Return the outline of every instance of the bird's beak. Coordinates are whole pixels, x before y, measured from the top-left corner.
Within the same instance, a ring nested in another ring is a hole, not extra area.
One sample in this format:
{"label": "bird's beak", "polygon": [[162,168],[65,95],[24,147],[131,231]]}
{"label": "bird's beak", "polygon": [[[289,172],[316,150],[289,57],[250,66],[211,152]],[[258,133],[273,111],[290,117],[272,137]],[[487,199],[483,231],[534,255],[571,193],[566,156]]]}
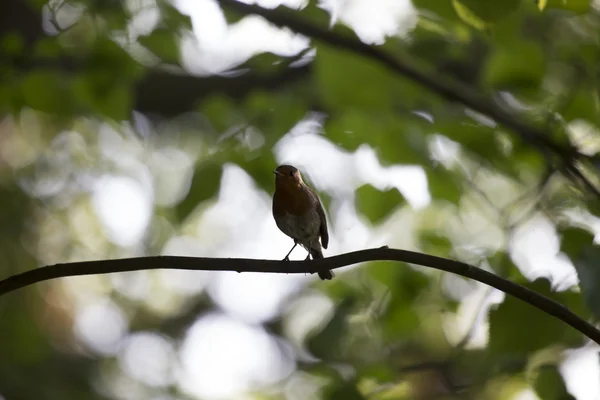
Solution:
{"label": "bird's beak", "polygon": [[277,175],[283,175],[280,171],[276,170],[274,170],[273,173]]}

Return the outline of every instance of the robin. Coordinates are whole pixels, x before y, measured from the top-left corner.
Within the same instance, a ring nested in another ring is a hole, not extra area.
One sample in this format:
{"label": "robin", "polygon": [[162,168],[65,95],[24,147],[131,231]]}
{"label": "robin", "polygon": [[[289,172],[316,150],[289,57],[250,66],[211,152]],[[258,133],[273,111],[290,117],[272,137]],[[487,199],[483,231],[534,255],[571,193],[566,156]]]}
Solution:
{"label": "robin", "polygon": [[[294,245],[282,261],[289,261],[289,256],[295,247],[299,244],[308,251],[307,259],[323,259],[321,244],[326,249],[329,241],[326,217],[320,201],[314,191],[303,182],[302,177],[298,169],[290,165],[280,165],[275,170],[275,191],[273,199],[273,216],[279,229],[294,240]],[[319,277],[324,280],[333,279],[334,273],[330,270],[318,272]]]}

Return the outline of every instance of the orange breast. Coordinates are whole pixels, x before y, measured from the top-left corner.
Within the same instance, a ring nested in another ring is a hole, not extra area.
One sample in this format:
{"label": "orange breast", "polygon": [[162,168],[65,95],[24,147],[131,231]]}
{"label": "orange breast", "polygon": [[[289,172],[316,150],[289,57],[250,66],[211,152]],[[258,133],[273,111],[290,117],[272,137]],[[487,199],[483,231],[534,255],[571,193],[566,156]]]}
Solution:
{"label": "orange breast", "polygon": [[286,212],[293,215],[300,216],[306,214],[312,206],[311,199],[308,192],[299,186],[288,186],[278,185],[275,192],[273,200],[273,210],[274,214],[282,215]]}

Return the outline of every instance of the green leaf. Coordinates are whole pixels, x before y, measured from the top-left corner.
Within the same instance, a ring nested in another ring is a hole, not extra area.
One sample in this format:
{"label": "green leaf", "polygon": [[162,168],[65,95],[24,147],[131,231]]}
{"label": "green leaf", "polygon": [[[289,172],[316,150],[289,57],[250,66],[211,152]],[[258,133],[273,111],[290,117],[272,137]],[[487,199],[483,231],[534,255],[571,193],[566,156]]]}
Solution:
{"label": "green leaf", "polygon": [[458,204],[462,195],[462,182],[455,174],[441,166],[433,167],[435,166],[427,166],[425,169],[428,180],[428,188],[432,198],[436,200],[445,200],[454,204]]}
{"label": "green leaf", "polygon": [[336,308],[333,316],[321,331],[309,337],[307,341],[307,346],[310,352],[321,359],[328,360],[340,359],[344,348],[343,344],[344,338],[347,334],[348,322],[348,318],[352,312],[357,299],[353,296],[346,296]]}
{"label": "green leaf", "polygon": [[501,154],[498,150],[496,139],[496,134],[497,128],[479,123],[475,121],[466,121],[462,119],[437,124],[437,127],[442,134],[452,140],[459,143],[463,147],[484,158],[491,160],[498,158]]}
{"label": "green leaf", "polygon": [[581,118],[596,124],[600,124],[600,101],[597,90],[589,90],[589,87],[582,87],[573,94],[567,107],[562,114],[563,118],[568,122]]}
{"label": "green leaf", "polygon": [[176,206],[175,211],[179,221],[184,221],[196,208],[200,204],[216,195],[219,188],[222,174],[222,167],[219,163],[207,161],[208,162],[201,162],[195,169],[189,192],[185,199]]}
{"label": "green leaf", "polygon": [[426,254],[430,254],[435,255],[441,257],[449,257],[451,252],[453,248],[451,241],[447,237],[443,236],[436,232],[424,232],[420,237],[420,243],[421,247]]}
{"label": "green leaf", "polygon": [[0,240],[3,235],[10,237],[14,237],[20,235],[28,215],[32,211],[29,209],[31,200],[24,192],[17,187],[12,185],[0,185]]}
{"label": "green leaf", "polygon": [[116,121],[128,120],[132,105],[131,91],[127,84],[117,82],[113,82],[109,84],[106,80],[107,76],[102,74],[93,74],[81,75],[74,79],[73,90],[76,97],[84,107],[85,109],[112,119]]}
{"label": "green leaf", "polygon": [[389,294],[390,298],[386,308],[380,317],[384,336],[387,340],[395,341],[414,333],[419,326],[420,320],[417,309],[414,304],[416,300],[430,285],[430,281],[428,276],[406,265],[400,265],[394,262],[385,262],[380,261],[369,263],[367,270],[370,276],[389,287]]}
{"label": "green leaf", "polygon": [[[228,154],[227,162],[235,163],[251,176],[259,187],[271,193],[274,189],[274,183],[275,177],[272,171],[276,168],[276,163],[272,153],[267,152],[266,154],[260,149],[250,152],[247,148],[242,148],[234,152]],[[307,176],[305,176],[308,186],[312,186]]]}
{"label": "green leaf", "polygon": [[102,84],[114,83],[116,79],[123,81],[129,78],[137,78],[144,69],[139,63],[132,59],[129,53],[111,39],[105,37],[101,37],[94,41],[89,58],[86,62],[89,67],[88,72],[96,74],[98,76],[102,76],[102,79],[107,80]]}
{"label": "green leaf", "polygon": [[357,372],[360,377],[364,379],[373,379],[379,382],[390,382],[395,380],[396,376],[396,370],[393,365],[390,365],[385,358],[382,362],[376,363],[366,363],[363,365],[359,365]]}
{"label": "green leaf", "polygon": [[68,115],[72,110],[72,106],[69,87],[64,78],[56,72],[43,71],[33,72],[25,76],[21,84],[21,91],[25,104],[30,107],[45,112],[60,115]]}
{"label": "green leaf", "polygon": [[484,71],[484,79],[486,84],[496,89],[527,88],[539,86],[543,77],[545,70],[545,60],[540,46],[532,42],[527,42],[520,39],[504,44],[496,49],[488,59]]}
{"label": "green leaf", "polygon": [[567,390],[565,383],[558,369],[555,365],[545,365],[536,370],[536,376],[533,383],[533,387],[538,397],[542,400],[577,400]]}
{"label": "green leaf", "polygon": [[458,20],[456,12],[452,3],[448,1],[430,0],[413,0],[412,2],[415,7],[426,12],[435,14],[439,17],[450,20]]}
{"label": "green leaf", "polygon": [[37,41],[36,42],[34,48],[34,56],[42,58],[54,58],[58,57],[61,53],[62,49],[60,43],[56,37],[46,37]]}
{"label": "green leaf", "polygon": [[428,161],[427,132],[423,127],[424,122],[420,119],[410,119],[402,118],[392,113],[380,112],[365,112],[361,110],[353,110],[340,113],[327,121],[324,128],[330,140],[350,151],[354,151],[367,143],[375,149],[383,163],[419,164]]}
{"label": "green leaf", "polygon": [[159,0],[158,4],[161,13],[163,24],[175,31],[182,29],[192,30],[193,26],[192,27],[191,16],[183,14],[177,8],[173,6],[172,2],[168,0]]}
{"label": "green leaf", "polygon": [[[573,328],[560,320],[512,296],[507,295],[503,303],[489,313],[489,328],[490,336],[488,348],[491,355],[503,361],[516,361],[524,359],[534,352],[554,344],[562,344],[570,347],[582,344],[584,340],[583,336]],[[584,316],[583,300],[579,294],[570,291],[560,292],[553,292],[547,279],[542,278],[523,285],[538,293],[548,297],[560,303],[578,315]]]}
{"label": "green leaf", "polygon": [[362,400],[367,399],[359,391],[356,386],[355,380],[350,382],[342,382],[342,384],[331,387],[327,390],[325,394],[325,398],[331,400]]}
{"label": "green leaf", "polygon": [[508,16],[517,10],[521,0],[454,0],[452,2],[457,13],[464,22],[480,30]]}
{"label": "green leaf", "polygon": [[579,284],[583,293],[583,297],[590,310],[594,313],[596,317],[600,317],[600,247],[593,243],[594,236],[585,230],[577,228],[569,228],[561,231],[562,235],[561,246],[561,251],[567,254],[573,263],[579,279]]}
{"label": "green leaf", "polygon": [[546,1],[547,3],[546,8],[553,8],[562,9],[576,13],[585,13],[589,11],[591,4],[591,0],[539,0],[542,1]]}
{"label": "green leaf", "polygon": [[458,0],[452,0],[452,3],[458,16],[467,24],[479,30],[484,30],[487,26],[486,22],[465,5],[464,3]]}
{"label": "green leaf", "polygon": [[179,63],[179,37],[172,30],[164,28],[156,28],[148,35],[139,37],[139,43],[145,47],[165,62],[170,63]]}
{"label": "green leaf", "polygon": [[274,93],[259,90],[255,90],[248,95],[243,104],[244,114],[248,123],[257,128],[264,134],[266,139],[265,146],[273,146],[281,137],[285,132],[289,132],[307,113],[307,107],[303,96],[294,96],[292,93],[279,91]]}
{"label": "green leaf", "polygon": [[521,179],[532,175],[541,177],[545,170],[547,164],[543,153],[534,148],[527,143],[513,141],[513,150],[509,157],[506,157],[500,165],[503,171],[518,179]]}
{"label": "green leaf", "polygon": [[221,134],[234,126],[245,122],[236,111],[237,109],[234,103],[229,97],[222,95],[215,95],[203,102],[200,107],[200,112],[205,116],[217,133]]}
{"label": "green leaf", "polygon": [[3,57],[12,56],[19,56],[22,52],[25,44],[23,38],[19,34],[15,33],[5,33],[0,39],[0,50],[3,54]]}
{"label": "green leaf", "polygon": [[318,46],[315,64],[316,86],[323,101],[326,105],[334,109],[346,107],[355,108],[364,111],[380,111],[390,110],[397,95],[399,99],[403,89],[402,80],[392,74],[380,64],[368,58],[326,46]]}
{"label": "green leaf", "polygon": [[559,230],[562,236],[561,241],[561,251],[567,254],[571,258],[578,258],[588,246],[593,246],[594,235],[586,230],[579,228],[567,228]]}
{"label": "green leaf", "polygon": [[487,258],[488,262],[494,273],[498,275],[506,278],[512,280],[511,277],[513,273],[516,275],[515,281],[519,281],[523,279],[522,275],[510,258],[510,255],[504,251],[499,251]]}
{"label": "green leaf", "polygon": [[385,191],[381,191],[370,185],[366,184],[357,189],[356,194],[356,199],[357,209],[373,223],[376,224],[381,223],[393,210],[406,203],[403,197],[396,188],[392,188]]}

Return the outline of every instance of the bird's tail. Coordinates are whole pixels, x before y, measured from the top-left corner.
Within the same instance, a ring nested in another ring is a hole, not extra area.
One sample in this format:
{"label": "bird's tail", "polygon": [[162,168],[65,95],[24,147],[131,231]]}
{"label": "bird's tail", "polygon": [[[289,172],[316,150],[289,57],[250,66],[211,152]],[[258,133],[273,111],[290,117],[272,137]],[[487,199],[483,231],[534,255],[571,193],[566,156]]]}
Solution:
{"label": "bird's tail", "polygon": [[[335,276],[333,272],[334,271],[329,270],[327,271],[322,271],[318,272],[318,276],[323,280],[330,280]],[[324,258],[321,249],[314,248],[310,248],[310,253],[313,259],[322,259]]]}

